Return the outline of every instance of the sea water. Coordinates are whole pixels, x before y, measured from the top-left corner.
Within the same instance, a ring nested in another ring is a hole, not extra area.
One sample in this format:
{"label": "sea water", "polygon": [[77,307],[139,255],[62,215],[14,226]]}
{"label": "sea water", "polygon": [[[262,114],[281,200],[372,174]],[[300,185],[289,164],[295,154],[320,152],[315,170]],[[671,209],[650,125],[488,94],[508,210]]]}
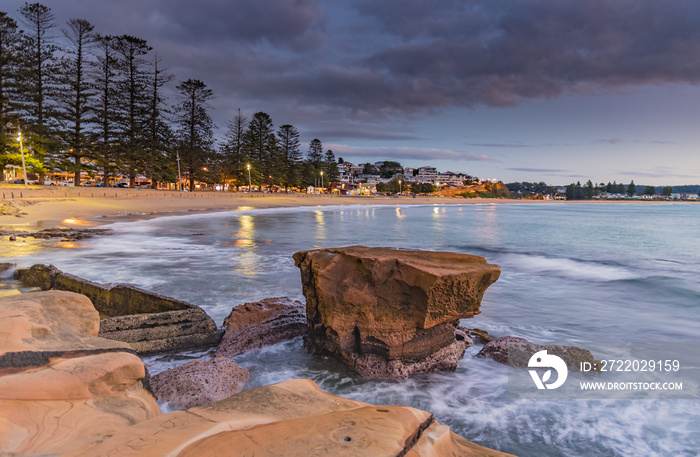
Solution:
{"label": "sea water", "polygon": [[[299,274],[291,255],[299,250],[354,245],[381,246],[462,252],[479,255],[502,267],[501,278],[486,291],[481,307],[483,313],[461,324],[486,330],[495,336],[520,336],[537,343],[650,342],[668,346],[669,351],[700,338],[700,205],[676,204],[595,204],[544,204],[400,206],[350,206],[249,210],[157,218],[149,221],[113,224],[114,234],[75,243],[57,243],[51,249],[13,248],[11,260],[25,267],[35,263],[52,263],[63,270],[97,282],[126,282],[200,305],[220,324],[234,305],[280,295],[303,300]],[[297,378],[310,378],[331,393],[376,404],[403,404],[427,410],[457,433],[479,444],[523,456],[700,456],[700,400],[546,400],[512,399],[508,394],[508,368],[488,359],[474,357],[481,345],[470,348],[455,372],[421,374],[402,381],[364,380],[339,362],[306,354],[299,338],[237,356],[237,363],[253,372],[252,387]],[[191,353],[172,357],[152,357],[145,360],[152,374],[205,354]]]}

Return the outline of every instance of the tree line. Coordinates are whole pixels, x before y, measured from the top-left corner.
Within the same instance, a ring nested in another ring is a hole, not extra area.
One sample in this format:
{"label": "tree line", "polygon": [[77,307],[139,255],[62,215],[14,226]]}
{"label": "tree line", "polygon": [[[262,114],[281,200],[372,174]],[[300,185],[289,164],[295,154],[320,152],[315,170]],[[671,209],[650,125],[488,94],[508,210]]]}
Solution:
{"label": "tree line", "polygon": [[[573,200],[590,199],[603,193],[612,194],[626,195],[630,197],[637,195],[647,195],[649,196],[657,194],[655,186],[646,186],[642,189],[638,188],[633,180],[627,185],[620,183],[612,182],[596,184],[594,184],[589,180],[583,185],[579,182],[569,184],[566,188],[566,196],[567,200]],[[672,186],[663,186],[661,194],[666,196],[670,196],[672,192]]]}
{"label": "tree line", "polygon": [[338,180],[338,167],[332,150],[324,151],[320,139],[311,140],[305,155],[301,150],[298,129],[289,123],[276,128],[267,112],[257,112],[248,119],[240,110],[228,123],[224,142],[216,143],[213,132],[217,128],[209,113],[213,93],[202,80],[184,79],[175,86],[176,100],[168,104],[164,88],[176,79],[164,66],[157,52],[143,39],[129,35],[105,35],[98,33],[90,22],[81,18],[70,19],[62,28],[58,26],[51,8],[39,3],[25,3],[18,11],[18,21],[0,10],[0,168],[22,163],[17,135],[21,129],[27,165],[42,183],[46,172],[62,169],[73,174],[75,185],[80,185],[82,171],[94,176],[101,174],[105,186],[116,174],[128,177],[130,187],[134,187],[137,175],[146,175],[155,189],[158,182],[177,182],[179,173],[188,179],[190,190],[196,181],[210,184],[229,182],[236,188],[247,185],[297,187],[327,183]]}

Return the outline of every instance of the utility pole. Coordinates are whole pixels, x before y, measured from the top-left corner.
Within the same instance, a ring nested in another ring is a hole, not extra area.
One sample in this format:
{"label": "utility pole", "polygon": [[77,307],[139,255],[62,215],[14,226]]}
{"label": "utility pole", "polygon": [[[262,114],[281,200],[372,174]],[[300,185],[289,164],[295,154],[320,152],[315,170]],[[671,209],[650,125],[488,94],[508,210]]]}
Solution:
{"label": "utility pole", "polygon": [[179,150],[177,153],[178,172],[178,187],[179,191],[182,191],[181,171],[180,167],[180,163]]}
{"label": "utility pole", "polygon": [[25,161],[23,144],[21,132],[21,128],[18,131],[18,138],[17,138],[20,145],[20,151],[22,160],[23,174],[23,178],[26,190],[27,188],[28,190],[28,184],[26,166]]}

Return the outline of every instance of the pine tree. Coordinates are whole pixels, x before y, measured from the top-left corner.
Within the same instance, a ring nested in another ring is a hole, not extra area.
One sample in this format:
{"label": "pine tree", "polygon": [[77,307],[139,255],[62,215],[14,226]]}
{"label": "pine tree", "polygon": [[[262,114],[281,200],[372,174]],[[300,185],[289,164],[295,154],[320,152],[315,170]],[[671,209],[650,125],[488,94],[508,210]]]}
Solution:
{"label": "pine tree", "polygon": [[281,158],[283,165],[283,184],[286,188],[291,186],[297,188],[300,184],[301,172],[300,165],[302,161],[302,155],[300,149],[299,132],[293,125],[285,124],[279,128],[277,134],[279,142],[279,147]]}
{"label": "pine tree", "polygon": [[189,184],[190,190],[194,190],[194,184],[195,180],[203,177],[206,166],[213,153],[213,129],[216,128],[207,110],[209,101],[213,98],[213,92],[200,80],[187,79],[176,86],[180,96],[180,101],[175,108],[178,126],[177,137],[180,157],[189,176]]}
{"label": "pine tree", "polygon": [[339,177],[338,165],[335,158],[333,151],[330,149],[328,149],[325,156],[324,169],[326,177],[326,181],[329,186],[333,182],[337,182]]}
{"label": "pine tree", "polygon": [[[54,15],[50,8],[39,3],[26,3],[20,8],[21,20],[26,28],[23,38],[20,77],[21,83],[17,85],[24,121],[25,148],[31,148],[40,162],[50,165],[56,165],[54,154],[60,147],[54,135],[57,127],[54,104],[56,63],[55,54],[57,50],[53,30],[56,26]],[[43,173],[40,173],[40,184],[43,184]]]}
{"label": "pine tree", "polygon": [[636,187],[633,180],[632,180],[628,186],[627,189],[627,194],[630,196],[634,196],[636,193],[637,192]]}
{"label": "pine tree", "polygon": [[76,186],[80,185],[82,165],[82,158],[90,155],[85,134],[85,129],[90,108],[88,100],[94,93],[94,89],[91,85],[88,78],[88,67],[90,63],[90,54],[91,48],[97,40],[97,36],[94,32],[94,26],[84,19],[71,19],[63,32],[70,45],[65,49],[58,74],[58,80],[61,85],[57,92],[57,100],[60,117],[67,130],[63,132],[63,139],[68,148],[68,155],[74,162],[66,160],[63,168],[68,170],[73,169],[74,173],[74,182]]}
{"label": "pine tree", "polygon": [[[16,139],[18,118],[17,113],[17,94],[19,55],[19,45],[22,37],[16,22],[5,13],[0,11],[0,169],[4,169],[8,163],[17,164],[18,152],[15,139]],[[0,173],[0,182],[4,177],[4,173]]]}
{"label": "pine tree", "polygon": [[161,60],[156,52],[151,65],[148,84],[150,93],[148,101],[148,110],[146,116],[145,132],[146,148],[145,154],[147,159],[144,168],[144,172],[151,180],[151,187],[156,190],[158,182],[175,182],[175,175],[171,153],[172,132],[169,124],[166,120],[164,104],[165,100],[161,89],[175,77],[162,67]]}
{"label": "pine tree", "polygon": [[323,147],[321,141],[318,139],[314,139],[310,142],[307,154],[307,162],[312,164],[317,169],[321,167],[323,160]]}
{"label": "pine tree", "polygon": [[262,112],[258,112],[253,115],[244,137],[244,148],[249,157],[252,173],[253,182],[258,181],[262,187],[263,184],[271,184],[272,180],[273,169],[277,163],[278,154],[276,137],[274,131],[274,126],[270,117],[267,113]]}
{"label": "pine tree", "polygon": [[117,63],[116,52],[114,48],[116,38],[109,36],[97,36],[98,55],[92,65],[91,78],[95,96],[92,101],[90,122],[93,126],[90,138],[95,156],[103,172],[103,184],[107,186],[116,160],[114,146],[118,140],[119,113],[117,109],[116,67]]}
{"label": "pine tree", "polygon": [[223,157],[223,166],[224,178],[228,177],[232,180],[236,190],[242,185],[247,182],[247,156],[244,150],[244,138],[248,122],[246,117],[242,113],[240,107],[237,113],[232,120],[228,121],[228,128],[226,134],[226,140],[221,149],[221,153]]}
{"label": "pine tree", "polygon": [[144,166],[147,159],[147,140],[144,127],[147,123],[148,103],[148,75],[146,71],[147,62],[144,57],[153,49],[142,39],[127,35],[122,35],[115,38],[115,48],[117,57],[118,81],[118,105],[120,125],[120,142],[121,156],[119,161],[121,166],[122,172],[129,176],[129,187],[134,188],[137,173],[144,170]]}

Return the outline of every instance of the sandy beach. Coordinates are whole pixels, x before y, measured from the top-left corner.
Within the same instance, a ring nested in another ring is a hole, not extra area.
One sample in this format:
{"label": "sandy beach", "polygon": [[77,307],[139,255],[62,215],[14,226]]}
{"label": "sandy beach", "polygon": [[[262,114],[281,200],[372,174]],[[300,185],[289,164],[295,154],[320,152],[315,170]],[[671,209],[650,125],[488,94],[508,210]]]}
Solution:
{"label": "sandy beach", "polygon": [[459,197],[409,197],[311,195],[303,194],[223,192],[192,192],[161,191],[142,189],[118,189],[46,187],[27,189],[7,186],[0,188],[0,196],[4,214],[0,216],[0,230],[32,230],[48,228],[102,225],[119,221],[140,220],[167,215],[188,214],[199,211],[219,211],[243,209],[281,207],[374,204],[388,205],[513,203],[518,201],[499,199],[467,199]]}

